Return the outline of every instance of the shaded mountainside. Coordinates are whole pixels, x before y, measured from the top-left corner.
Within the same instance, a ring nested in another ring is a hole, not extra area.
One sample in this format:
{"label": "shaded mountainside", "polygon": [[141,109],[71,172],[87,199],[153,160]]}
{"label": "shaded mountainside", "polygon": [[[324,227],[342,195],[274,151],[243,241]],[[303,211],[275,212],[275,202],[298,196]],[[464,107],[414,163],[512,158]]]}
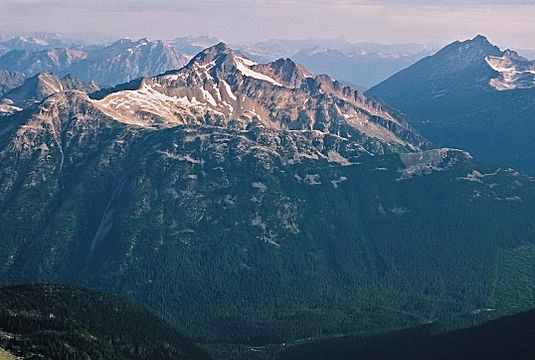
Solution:
{"label": "shaded mountainside", "polygon": [[92,291],[58,285],[23,285],[19,286],[0,288],[0,347],[6,350],[13,355],[23,359],[40,359],[61,360],[65,359],[170,360],[209,360],[208,356],[173,328],[141,306],[118,297]]}
{"label": "shaded mountainside", "polygon": [[181,68],[187,60],[171,46],[161,41],[123,39],[109,45],[86,48],[47,48],[40,50],[13,50],[0,57],[0,69],[20,72],[30,77],[43,72],[52,72],[60,76],[71,74],[88,83],[93,81],[102,85],[112,85],[134,79],[143,76],[153,76],[169,70]]}
{"label": "shaded mountainside", "polygon": [[326,340],[306,343],[289,347],[275,356],[277,360],[415,360],[526,360],[535,358],[535,345],[533,341],[535,334],[535,310],[510,316],[500,318],[475,327],[446,332],[439,326],[434,324],[412,329],[376,335],[360,336],[344,336]]}
{"label": "shaded mountainside", "polygon": [[17,71],[25,74],[25,76],[30,77],[43,72],[55,73],[61,76],[67,74],[72,64],[85,58],[88,54],[83,50],[79,49],[57,48],[36,51],[28,50],[13,50],[0,57],[0,68],[12,71]]}
{"label": "shaded mountainside", "polygon": [[448,148],[422,151],[427,142],[409,126],[375,102],[325,76],[311,77],[306,70],[287,59],[258,65],[220,44],[196,56],[185,68],[152,78],[142,79],[89,96],[81,91],[62,91],[16,114],[0,118],[0,281],[4,284],[35,282],[66,282],[122,294],[137,300],[214,351],[221,358],[237,358],[236,347],[244,360],[267,354],[251,346],[281,343],[305,337],[416,326],[440,318],[452,318],[452,324],[475,309],[494,308],[507,312],[535,305],[535,221],[535,180],[510,169],[484,165],[462,151]]}
{"label": "shaded mountainside", "polygon": [[535,138],[535,105],[535,94],[534,63],[520,57],[513,51],[502,51],[482,36],[463,42],[455,42],[433,55],[400,72],[367,92],[368,96],[380,99],[405,113],[410,123],[433,143],[443,146],[451,146],[465,149],[481,159],[497,163],[510,165],[531,173],[535,173],[535,151],[532,145]]}

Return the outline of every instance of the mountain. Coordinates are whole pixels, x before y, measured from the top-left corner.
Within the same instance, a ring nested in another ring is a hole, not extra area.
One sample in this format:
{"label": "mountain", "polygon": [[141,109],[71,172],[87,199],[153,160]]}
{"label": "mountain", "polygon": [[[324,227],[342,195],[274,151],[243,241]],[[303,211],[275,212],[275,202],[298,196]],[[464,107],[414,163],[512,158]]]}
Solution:
{"label": "mountain", "polygon": [[77,49],[59,48],[53,48],[36,51],[28,50],[13,50],[0,57],[0,68],[12,71],[17,71],[23,73],[29,77],[33,76],[41,72],[52,72],[62,76],[69,72],[70,67],[76,62],[80,61],[88,56],[86,51]]}
{"label": "mountain", "polygon": [[162,320],[141,306],[121,298],[102,293],[59,285],[23,285],[0,288],[0,347],[18,358],[36,358],[50,360],[75,359],[110,359],[183,360],[210,359],[202,351]]}
{"label": "mountain", "polygon": [[94,83],[86,84],[71,75],[66,75],[62,79],[51,73],[40,73],[33,77],[26,79],[22,85],[9,91],[2,97],[0,97],[0,105],[11,106],[19,109],[23,109],[42,101],[53,94],[69,90],[77,90],[90,93],[98,90],[98,88]]}
{"label": "mountain", "polygon": [[501,164],[507,164],[531,173],[535,173],[534,150],[532,144],[535,138],[535,125],[531,120],[535,115],[535,109],[532,105],[535,100],[534,63],[521,57],[512,50],[503,51],[493,45],[484,36],[478,36],[471,40],[453,43],[431,56],[400,72],[367,92],[367,95],[380,99],[403,112],[410,123],[431,141],[442,146],[452,146],[466,149],[481,159]]}
{"label": "mountain", "polygon": [[0,96],[3,96],[7,92],[12,89],[22,84],[25,78],[23,74],[18,72],[2,70],[0,68]]}
{"label": "mountain", "polygon": [[401,44],[388,45],[371,43],[351,43],[339,38],[329,39],[279,40],[271,40],[248,46],[240,47],[240,52],[257,61],[271,61],[281,57],[289,57],[302,64],[314,73],[325,73],[344,83],[363,88],[370,88],[394,74],[433,52],[436,48],[431,45]]}
{"label": "mountain", "polygon": [[140,40],[122,39],[108,46],[88,52],[88,56],[73,65],[68,71],[85,81],[94,81],[101,84],[109,84],[113,85],[143,76],[153,76],[169,70],[181,68],[186,62],[185,57],[179,53],[171,46],[159,40],[153,42],[145,38]]}
{"label": "mountain", "polygon": [[197,55],[185,68],[154,77],[141,79],[89,95],[80,91],[63,91],[0,121],[0,284],[47,282],[69,283],[124,295],[143,304],[222,359],[269,359],[268,346],[310,337],[411,327],[446,318],[456,327],[476,309],[494,308],[502,314],[533,306],[535,240],[535,180],[512,169],[486,165],[463,151],[449,148],[426,150],[428,142],[396,115],[356,91],[325,76],[312,77],[304,68],[285,58],[268,64],[255,64],[221,43]]}
{"label": "mountain", "polygon": [[151,42],[147,39],[134,40],[130,39],[123,39],[109,45],[84,49],[58,48],[48,48],[40,51],[24,50],[13,50],[0,57],[0,68],[23,73],[27,76],[32,76],[41,72],[52,72],[61,76],[72,74],[86,82],[94,82],[105,85],[112,85],[134,79],[139,77],[156,75],[165,71],[182,67],[186,62],[185,58],[170,46],[160,41]]}
{"label": "mountain", "polygon": [[413,149],[424,144],[425,140],[377,104],[367,99],[358,92],[333,80],[325,75],[314,77],[301,66],[288,59],[281,59],[268,64],[260,65],[238,55],[223,42],[200,53],[183,69],[169,72],[156,78],[139,79],[111,90],[105,90],[93,96],[102,110],[110,115],[131,123],[147,126],[175,126],[181,124],[200,124],[207,123],[245,129],[252,125],[257,124],[277,129],[316,130],[358,141],[369,151],[380,152],[390,152],[397,147]]}
{"label": "mountain", "polygon": [[61,48],[65,47],[78,48],[82,46],[79,41],[68,40],[57,34],[49,33],[35,33],[33,34],[20,35],[0,40],[0,46],[6,49],[13,50],[31,50],[33,51],[54,48]]}
{"label": "mountain", "polygon": [[312,360],[406,360],[499,360],[504,359],[515,360],[532,359],[535,355],[535,346],[532,339],[535,335],[535,310],[505,317],[477,326],[454,331],[445,331],[439,326],[434,324],[412,329],[368,336],[359,335],[335,338],[306,343],[288,347],[276,355],[275,359],[282,360],[297,360],[301,359]]}

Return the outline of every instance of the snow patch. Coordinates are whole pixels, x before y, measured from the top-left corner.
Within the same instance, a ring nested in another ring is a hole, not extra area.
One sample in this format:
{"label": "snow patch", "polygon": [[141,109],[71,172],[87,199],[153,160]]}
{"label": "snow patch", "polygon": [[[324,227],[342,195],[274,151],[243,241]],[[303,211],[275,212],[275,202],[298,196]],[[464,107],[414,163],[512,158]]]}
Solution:
{"label": "snow patch", "polygon": [[205,161],[195,159],[193,158],[188,154],[184,155],[176,154],[171,153],[167,151],[159,151],[159,153],[164,155],[168,158],[181,161],[185,161],[194,164],[203,164],[204,162]]}
{"label": "snow patch", "polygon": [[213,96],[212,96],[210,92],[203,88],[201,88],[201,91],[205,100],[209,102],[213,107],[217,106],[217,103]]}
{"label": "snow patch", "polygon": [[332,180],[331,183],[335,189],[337,189],[339,184],[348,180],[348,178],[344,176],[340,177],[340,178],[336,180]]}
{"label": "snow patch", "polygon": [[224,80],[222,80],[222,83],[227,93],[227,94],[232,100],[237,101],[237,97],[236,96],[233,92],[229,84]]}
{"label": "snow patch", "polygon": [[505,91],[519,89],[528,89],[535,88],[535,61],[530,61],[511,51],[506,51],[503,56],[499,57],[493,56],[489,56],[485,58],[486,62],[492,69],[498,73],[498,77],[490,80],[490,85],[498,91]]}
{"label": "snow patch", "polygon": [[314,185],[318,185],[322,184],[320,180],[320,175],[318,174],[307,174],[305,177],[305,182],[312,186]]}
{"label": "snow patch", "polygon": [[272,78],[268,76],[255,71],[249,67],[253,66],[257,64],[247,59],[240,57],[236,57],[235,62],[238,69],[245,76],[268,82],[274,85],[282,87],[282,84]]}

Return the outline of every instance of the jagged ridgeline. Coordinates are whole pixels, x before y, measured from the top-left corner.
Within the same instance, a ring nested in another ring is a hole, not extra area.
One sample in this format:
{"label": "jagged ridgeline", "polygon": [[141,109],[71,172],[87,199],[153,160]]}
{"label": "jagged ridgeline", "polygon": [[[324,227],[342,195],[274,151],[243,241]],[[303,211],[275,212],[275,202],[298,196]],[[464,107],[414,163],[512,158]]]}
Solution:
{"label": "jagged ridgeline", "polygon": [[390,110],[324,75],[314,76],[289,59],[258,65],[220,44],[197,55],[186,67],[157,77],[140,79],[90,96],[80,91],[62,91],[0,120],[0,282],[67,282],[127,295],[149,307],[184,332],[206,343],[259,345],[324,334],[387,329],[419,324],[445,317],[461,320],[475,309],[492,308],[508,311],[534,305],[535,271],[527,266],[535,255],[534,239],[535,181],[511,169],[484,165],[462,150],[429,148],[429,143]]}
{"label": "jagged ridgeline", "polygon": [[162,320],[151,313],[143,307],[121,298],[87,290],[57,285],[24,285],[0,288],[0,347],[16,358],[60,360],[74,359],[139,360],[208,360],[210,357]]}

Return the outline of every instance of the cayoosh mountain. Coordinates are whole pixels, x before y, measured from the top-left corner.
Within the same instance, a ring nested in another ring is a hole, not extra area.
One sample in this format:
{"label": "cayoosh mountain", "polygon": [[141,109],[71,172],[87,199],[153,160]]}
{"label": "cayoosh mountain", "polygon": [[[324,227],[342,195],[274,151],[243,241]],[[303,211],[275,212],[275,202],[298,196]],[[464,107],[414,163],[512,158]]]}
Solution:
{"label": "cayoosh mountain", "polygon": [[368,91],[367,95],[378,98],[405,113],[409,122],[425,136],[433,142],[445,146],[452,146],[465,149],[481,159],[517,168],[535,174],[535,121],[535,62],[523,58],[513,51],[509,50],[503,51],[493,45],[482,35],[471,40],[452,43],[434,55],[424,59]]}
{"label": "cayoosh mountain", "polygon": [[325,334],[390,329],[426,323],[438,317],[457,320],[479,308],[494,308],[507,312],[534,305],[535,270],[528,266],[535,258],[535,181],[510,169],[484,165],[460,149],[426,149],[429,143],[408,125],[378,103],[324,75],[314,76],[288,59],[258,65],[220,44],[201,52],[184,68],[151,78],[144,78],[89,95],[81,91],[61,91],[0,121],[0,282],[7,284],[34,282],[66,282],[124,294],[142,303],[207,346],[220,358],[237,358],[235,347],[248,359],[268,355],[250,347]]}

